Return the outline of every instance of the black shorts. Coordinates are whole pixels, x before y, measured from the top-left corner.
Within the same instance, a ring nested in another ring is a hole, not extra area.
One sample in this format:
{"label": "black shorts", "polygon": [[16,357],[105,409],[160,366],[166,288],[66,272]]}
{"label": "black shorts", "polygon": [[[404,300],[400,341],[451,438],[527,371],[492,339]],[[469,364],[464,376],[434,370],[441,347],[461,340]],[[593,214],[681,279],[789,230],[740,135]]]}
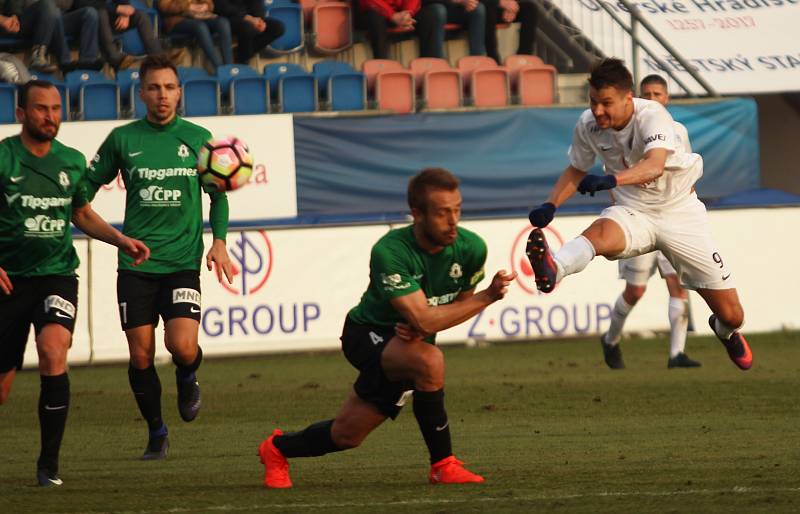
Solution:
{"label": "black shorts", "polygon": [[180,317],[201,320],[201,294],[199,272],[190,270],[166,274],[143,273],[130,271],[119,271],[117,281],[117,296],[121,325],[123,330],[146,325],[157,326],[159,316],[165,321]]}
{"label": "black shorts", "polygon": [[10,277],[14,291],[9,295],[0,292],[0,374],[15,369],[21,369],[26,345],[31,324],[33,324],[37,336],[46,324],[60,324],[73,333],[77,311],[78,282],[75,276],[41,276],[39,277]]}
{"label": "black shorts", "polygon": [[374,405],[384,414],[392,419],[396,418],[409,396],[409,391],[414,391],[413,381],[392,381],[386,377],[381,366],[381,356],[386,345],[395,335],[394,329],[390,328],[356,324],[347,317],[341,334],[342,349],[347,360],[360,372],[354,385],[355,392],[361,399]]}

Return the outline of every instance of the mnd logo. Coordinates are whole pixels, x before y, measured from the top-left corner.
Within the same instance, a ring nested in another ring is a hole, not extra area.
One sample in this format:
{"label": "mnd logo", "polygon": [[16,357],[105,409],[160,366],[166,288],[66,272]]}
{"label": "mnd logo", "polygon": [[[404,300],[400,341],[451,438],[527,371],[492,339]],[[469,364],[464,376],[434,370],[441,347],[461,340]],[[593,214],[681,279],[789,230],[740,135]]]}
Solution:
{"label": "mnd logo", "polygon": [[261,230],[257,232],[241,232],[236,240],[228,247],[233,263],[234,273],[234,283],[230,286],[225,280],[221,284],[229,293],[239,296],[245,296],[255,294],[264,287],[271,273],[273,265],[273,252],[270,241],[265,231]]}
{"label": "mnd logo", "polygon": [[57,295],[50,295],[44,299],[44,308],[45,312],[50,312],[51,308],[57,310],[56,315],[58,315],[58,311],[62,312],[72,318],[74,318],[76,313],[76,308],[71,302]]}

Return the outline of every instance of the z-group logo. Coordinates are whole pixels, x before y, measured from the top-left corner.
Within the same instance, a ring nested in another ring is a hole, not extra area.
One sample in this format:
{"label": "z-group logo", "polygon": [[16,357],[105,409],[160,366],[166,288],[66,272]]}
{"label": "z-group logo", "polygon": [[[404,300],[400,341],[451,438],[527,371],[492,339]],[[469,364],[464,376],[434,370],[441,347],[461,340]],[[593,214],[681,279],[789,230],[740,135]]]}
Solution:
{"label": "z-group logo", "polygon": [[241,232],[228,248],[233,264],[234,283],[230,285],[223,281],[222,286],[230,293],[239,296],[245,296],[255,294],[264,287],[270,275],[273,265],[273,254],[271,244],[265,231],[261,230],[257,232]]}
{"label": "z-group logo", "polygon": [[[529,234],[534,228],[527,224],[517,235],[514,240],[511,251],[511,264],[512,270],[517,272],[517,282],[523,290],[530,294],[540,294],[535,285],[535,279],[532,267],[526,253],[526,247]],[[542,229],[546,238],[551,252],[554,253],[563,245],[563,239],[559,232],[554,229],[552,224]]]}

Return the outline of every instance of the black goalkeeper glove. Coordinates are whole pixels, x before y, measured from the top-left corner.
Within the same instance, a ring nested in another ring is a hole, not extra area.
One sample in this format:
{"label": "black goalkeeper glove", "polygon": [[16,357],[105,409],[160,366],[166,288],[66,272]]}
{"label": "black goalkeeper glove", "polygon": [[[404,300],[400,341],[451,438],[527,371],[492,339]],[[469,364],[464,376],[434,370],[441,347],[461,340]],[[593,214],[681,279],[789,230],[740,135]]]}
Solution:
{"label": "black goalkeeper glove", "polygon": [[543,228],[547,226],[553,219],[556,208],[553,203],[547,202],[529,212],[529,219],[532,225],[536,227]]}
{"label": "black goalkeeper glove", "polygon": [[617,186],[617,181],[615,175],[601,175],[603,176],[589,174],[584,177],[579,184],[577,189],[580,194],[589,194],[593,197],[599,191],[612,189]]}

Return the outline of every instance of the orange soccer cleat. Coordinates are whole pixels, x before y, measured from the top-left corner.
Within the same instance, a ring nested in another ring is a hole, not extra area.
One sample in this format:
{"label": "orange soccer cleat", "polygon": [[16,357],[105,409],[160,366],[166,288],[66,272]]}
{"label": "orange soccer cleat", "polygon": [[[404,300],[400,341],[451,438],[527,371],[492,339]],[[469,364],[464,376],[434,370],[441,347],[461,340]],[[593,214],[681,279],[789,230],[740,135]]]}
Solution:
{"label": "orange soccer cleat", "polygon": [[484,483],[484,478],[470,471],[463,467],[463,462],[455,458],[456,457],[452,455],[433,464],[430,471],[429,480],[431,484],[452,484],[475,483]]}
{"label": "orange soccer cleat", "polygon": [[[736,366],[743,370],[747,370],[751,368],[753,359],[752,353],[748,343],[742,334],[737,330],[726,340],[717,336],[725,347],[730,358]],[[713,313],[709,319],[709,324],[712,330],[716,334],[715,324],[717,318]]]}
{"label": "orange soccer cleat", "polygon": [[265,465],[264,486],[268,488],[292,488],[292,483],[289,474],[289,465],[287,460],[279,450],[274,446],[273,441],[274,437],[283,434],[281,430],[275,429],[271,435],[260,444],[258,451],[261,463]]}

